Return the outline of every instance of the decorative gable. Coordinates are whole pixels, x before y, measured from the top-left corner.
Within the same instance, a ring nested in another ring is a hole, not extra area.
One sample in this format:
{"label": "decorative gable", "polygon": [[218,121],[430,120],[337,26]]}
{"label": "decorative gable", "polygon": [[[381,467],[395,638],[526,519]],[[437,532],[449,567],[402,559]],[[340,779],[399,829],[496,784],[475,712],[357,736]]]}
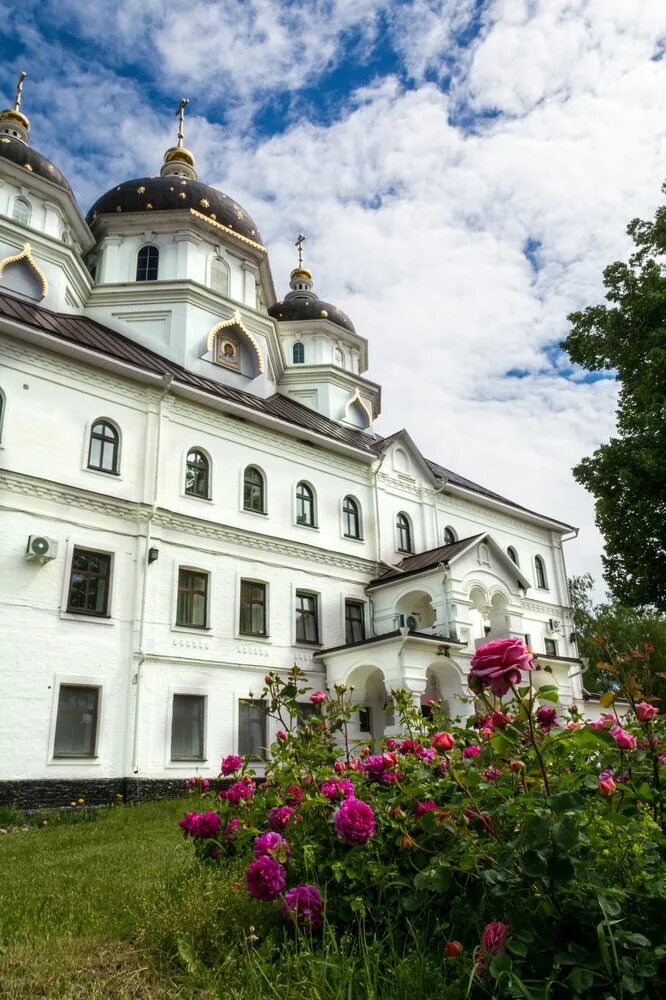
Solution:
{"label": "decorative gable", "polygon": [[220,366],[253,378],[264,372],[265,367],[263,354],[255,338],[243,323],[240,314],[237,310],[230,319],[221,322],[211,329],[207,338],[207,359]]}
{"label": "decorative gable", "polygon": [[44,274],[35,261],[32,255],[30,244],[26,243],[19,253],[0,261],[0,287],[35,301],[41,301],[48,293],[48,282]]}

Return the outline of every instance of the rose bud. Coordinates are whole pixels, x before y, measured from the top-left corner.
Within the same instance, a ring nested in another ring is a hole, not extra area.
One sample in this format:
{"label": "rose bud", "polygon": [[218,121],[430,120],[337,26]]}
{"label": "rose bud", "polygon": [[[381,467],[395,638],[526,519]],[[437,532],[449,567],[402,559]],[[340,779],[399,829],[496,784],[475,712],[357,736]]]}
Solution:
{"label": "rose bud", "polygon": [[519,773],[525,769],[525,763],[519,760],[515,760],[510,762],[509,766],[512,771],[516,773]]}
{"label": "rose bud", "polygon": [[383,756],[383,760],[387,767],[393,767],[397,764],[398,760],[397,756],[391,752],[386,752],[381,756]]}
{"label": "rose bud", "polygon": [[360,757],[366,757],[371,754],[370,753],[370,747],[368,746],[364,746],[360,751]]}
{"label": "rose bud", "polygon": [[404,849],[409,849],[413,848],[417,846],[413,840],[409,835],[404,835],[401,840],[401,847]]}
{"label": "rose bud", "polygon": [[309,701],[315,705],[319,705],[326,701],[327,696],[324,691],[319,690],[314,692],[310,695]]}
{"label": "rose bud", "polygon": [[407,815],[403,809],[399,806],[393,806],[388,811],[388,816],[392,819],[402,821],[406,819]]}
{"label": "rose bud", "polygon": [[652,721],[659,712],[658,708],[646,702],[642,702],[635,705],[635,713],[638,720],[642,723],[648,723]]}
{"label": "rose bud", "polygon": [[455,941],[448,941],[445,946],[447,959],[455,959],[461,956],[463,952],[463,946],[461,942],[453,940]]}
{"label": "rose bud", "polygon": [[282,730],[279,730],[276,735],[277,740],[281,742],[286,742],[288,738],[288,736],[286,732]]}
{"label": "rose bud", "polygon": [[337,760],[334,764],[334,770],[340,774],[346,770],[346,766],[343,761]]}
{"label": "rose bud", "polygon": [[453,747],[455,743],[454,737],[450,733],[444,732],[439,732],[431,739],[430,743],[437,751],[442,752],[450,751]]}
{"label": "rose bud", "polygon": [[599,779],[598,788],[599,792],[604,796],[611,796],[616,793],[617,789],[616,782],[610,777]]}

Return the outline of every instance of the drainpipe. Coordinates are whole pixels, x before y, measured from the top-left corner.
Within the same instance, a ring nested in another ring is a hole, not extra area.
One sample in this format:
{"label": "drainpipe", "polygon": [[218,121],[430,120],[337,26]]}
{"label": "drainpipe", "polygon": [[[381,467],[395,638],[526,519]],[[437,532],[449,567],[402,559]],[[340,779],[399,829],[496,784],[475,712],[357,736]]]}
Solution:
{"label": "drainpipe", "polygon": [[[156,513],[159,481],[159,463],[161,443],[163,403],[170,390],[173,379],[173,375],[164,375],[163,380],[163,389],[158,402],[157,419],[157,429],[151,506],[147,519],[143,557],[142,591],[139,618],[137,661],[137,668],[132,680],[135,687],[135,705],[132,750],[132,774],[138,774],[138,751],[140,688],[142,673],[142,668],[146,658],[144,647],[145,617],[147,594],[148,555],[151,544],[152,521]],[[149,435],[147,431],[144,461],[148,462],[148,445]]]}
{"label": "drainpipe", "polygon": [[385,456],[384,454],[373,467],[373,490],[374,500],[375,522],[376,561],[379,563],[382,562],[381,555],[381,531],[379,511],[378,488],[378,475],[384,460]]}
{"label": "drainpipe", "polygon": [[435,526],[435,547],[439,546],[440,542],[439,523],[437,504],[437,496],[444,492],[448,483],[448,479],[444,479],[441,486],[434,490],[434,502],[433,506]]}

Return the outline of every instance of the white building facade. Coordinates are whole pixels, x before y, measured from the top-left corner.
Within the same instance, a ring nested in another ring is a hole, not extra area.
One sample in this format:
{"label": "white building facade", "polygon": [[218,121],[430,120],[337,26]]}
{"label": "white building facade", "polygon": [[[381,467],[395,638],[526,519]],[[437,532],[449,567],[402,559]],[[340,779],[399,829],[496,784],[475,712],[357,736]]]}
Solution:
{"label": "white building facade", "polygon": [[384,438],[373,429],[381,404],[380,387],[366,377],[369,349],[345,313],[320,298],[300,257],[284,299],[278,299],[258,227],[233,200],[197,180],[194,157],[181,142],[166,152],[160,176],[125,181],[101,197],[84,219],[64,176],[31,146],[19,88],[14,108],[0,114],[0,596],[2,640],[0,683],[0,798],[23,805],[64,804],[73,796],[97,801],[159,793],[195,773],[214,778],[226,752],[263,754],[275,735],[249,697],[260,693],[265,672],[301,666],[314,689],[340,680],[352,686],[360,706],[358,736],[373,741],[392,730],[391,688],[409,688],[417,701],[440,698],[453,716],[470,712],[465,680],[473,650],[485,640],[509,636],[525,638],[538,655],[536,681],[559,684],[562,703],[582,702],[583,692],[568,597],[563,545],[574,529],[496,495],[425,458],[405,430]]}

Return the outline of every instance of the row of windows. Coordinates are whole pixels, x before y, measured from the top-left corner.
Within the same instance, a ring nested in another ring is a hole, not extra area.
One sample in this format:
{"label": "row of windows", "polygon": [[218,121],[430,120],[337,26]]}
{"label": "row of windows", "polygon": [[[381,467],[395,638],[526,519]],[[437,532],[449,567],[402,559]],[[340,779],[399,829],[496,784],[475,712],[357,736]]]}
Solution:
{"label": "row of windows", "polygon": [[[55,758],[96,757],[99,731],[100,687],[63,684],[59,687],[53,754]],[[205,755],[206,695],[174,694],[172,698],[171,711],[170,755],[171,761],[202,761]],[[259,759],[266,759],[268,739],[265,706],[263,702],[241,699],[238,704],[238,732],[237,749],[240,754]],[[317,709],[305,702],[299,709],[297,720],[306,718]]]}
{"label": "row of windows", "polygon": [[[108,617],[112,558],[110,554],[74,548],[67,603],[68,613]],[[175,625],[193,628],[207,628],[209,623],[209,573],[179,567],[177,592]],[[241,579],[240,593],[239,634],[266,638],[269,634],[269,597],[268,583]],[[319,594],[297,589],[295,596],[295,635],[297,643],[316,644],[320,643],[320,617]],[[361,641],[365,638],[365,614],[363,601],[345,600],[345,642],[350,643]]]}
{"label": "row of windows", "polygon": [[[305,349],[304,344],[300,341],[296,341],[292,347],[292,364],[305,364]],[[335,348],[333,356],[334,363],[342,368],[346,367],[344,353],[341,348]]]}
{"label": "row of windows", "polygon": [[[160,251],[156,245],[149,244],[140,248],[137,254],[136,269],[136,282],[153,281],[158,280]],[[216,257],[211,260],[208,285],[211,289],[219,294],[227,295],[229,291],[229,268],[224,258]]]}

